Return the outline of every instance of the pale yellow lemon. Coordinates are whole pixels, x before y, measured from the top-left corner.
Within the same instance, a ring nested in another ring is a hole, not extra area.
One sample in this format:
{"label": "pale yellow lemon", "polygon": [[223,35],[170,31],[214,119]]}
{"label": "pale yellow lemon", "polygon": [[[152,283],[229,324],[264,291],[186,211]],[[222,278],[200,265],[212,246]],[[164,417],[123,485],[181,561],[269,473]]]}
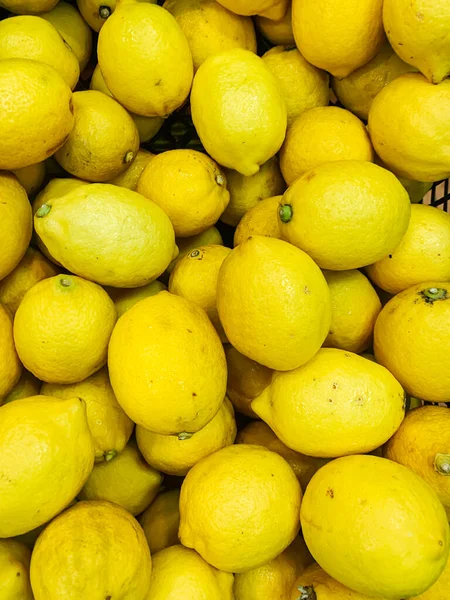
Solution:
{"label": "pale yellow lemon", "polygon": [[29,372],[23,369],[19,379],[17,383],[3,399],[3,404],[7,404],[7,403],[37,395],[40,393],[42,382]]}
{"label": "pale yellow lemon", "polygon": [[57,0],[2,0],[1,5],[4,8],[14,13],[19,14],[34,14],[50,10],[57,4]]}
{"label": "pale yellow lemon", "polygon": [[144,531],[152,555],[162,549],[178,544],[179,514],[179,504],[180,490],[176,488],[168,491],[161,492],[143,514],[140,516],[139,521]]}
{"label": "pale yellow lemon", "polygon": [[448,590],[450,586],[450,556],[444,570],[437,581],[425,592],[419,596],[415,597],[414,600],[447,600],[448,594]]}
{"label": "pale yellow lemon", "polygon": [[289,0],[219,0],[221,4],[230,10],[238,14],[245,15],[261,15],[273,20],[277,20],[283,18],[288,8]]}
{"label": "pale yellow lemon", "polygon": [[292,28],[292,14],[291,5],[289,4],[285,15],[280,19],[275,21],[266,17],[260,16],[253,17],[255,24],[260,33],[275,46],[278,45],[295,45],[295,41]]}
{"label": "pale yellow lemon", "polygon": [[9,311],[0,303],[0,394],[0,406],[4,399],[11,391],[18,382],[22,371],[22,365],[18,357],[14,342],[13,333],[13,320]]}
{"label": "pale yellow lemon", "polygon": [[187,238],[176,238],[176,244],[179,250],[179,254],[177,256],[170,264],[166,271],[170,274],[173,269],[177,261],[180,260],[192,250],[196,249],[198,246],[209,245],[223,245],[222,237],[219,231],[216,227],[212,226],[201,233]]}
{"label": "pale yellow lemon", "polygon": [[12,171],[26,192],[30,199],[34,197],[42,188],[46,175],[46,170],[45,161],[20,169],[17,169]]}
{"label": "pale yellow lemon", "polygon": [[113,300],[119,317],[141,300],[154,295],[168,288],[164,284],[157,280],[144,286],[136,288],[108,288],[108,293]]}
{"label": "pale yellow lemon", "polygon": [[[95,32],[99,32],[105,22],[113,13],[117,7],[118,3],[117,0],[77,0],[77,6],[83,18]],[[147,2],[156,4],[158,0],[144,0]]]}
{"label": "pale yellow lemon", "polygon": [[0,570],[1,574],[0,581],[0,597],[4,600],[33,600],[33,594],[31,588],[29,574],[29,570],[31,558],[31,552],[26,546],[12,539],[2,539],[0,542]]}
{"label": "pale yellow lemon", "polygon": [[245,241],[250,237],[254,235],[259,235],[277,238],[281,238],[278,216],[278,210],[282,195],[276,195],[260,201],[252,208],[247,211],[240,221],[234,233],[234,247]]}
{"label": "pale yellow lemon", "polygon": [[127,188],[133,191],[136,191],[138,181],[143,171],[155,155],[141,148],[137,151],[136,157],[124,172],[112,179],[109,183]]}

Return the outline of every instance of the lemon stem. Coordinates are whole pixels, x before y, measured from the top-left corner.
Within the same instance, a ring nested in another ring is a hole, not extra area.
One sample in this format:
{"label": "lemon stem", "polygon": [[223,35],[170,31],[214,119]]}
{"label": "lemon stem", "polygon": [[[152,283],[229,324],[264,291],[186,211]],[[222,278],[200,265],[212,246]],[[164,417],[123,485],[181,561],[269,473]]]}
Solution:
{"label": "lemon stem", "polygon": [[117,454],[117,451],[113,450],[111,450],[104,453],[104,455],[105,461],[108,462],[115,458]]}
{"label": "lemon stem", "polygon": [[99,9],[99,17],[105,20],[109,18],[111,14],[111,9],[107,6],[101,6]]}
{"label": "lemon stem", "polygon": [[36,217],[39,218],[41,218],[47,216],[50,212],[52,208],[52,206],[48,204],[43,204],[38,210],[36,213]]}
{"label": "lemon stem", "polygon": [[299,595],[298,600],[317,600],[317,597],[313,587],[311,586],[306,587],[300,586],[299,585],[298,590],[300,593],[300,597]]}
{"label": "lemon stem", "polygon": [[288,204],[287,204],[280,206],[279,213],[280,218],[283,223],[287,223],[291,221],[293,214],[292,206]]}
{"label": "lemon stem", "polygon": [[423,291],[423,295],[430,300],[441,300],[446,298],[447,296],[447,290],[443,288],[430,288]]}
{"label": "lemon stem", "polygon": [[215,177],[215,179],[216,183],[221,186],[224,185],[225,181],[225,178],[220,174]]}
{"label": "lemon stem", "polygon": [[193,433],[183,432],[178,434],[178,440],[182,441],[190,439],[193,435]]}
{"label": "lemon stem", "polygon": [[437,453],[435,457],[434,465],[436,471],[442,475],[450,476],[450,454]]}

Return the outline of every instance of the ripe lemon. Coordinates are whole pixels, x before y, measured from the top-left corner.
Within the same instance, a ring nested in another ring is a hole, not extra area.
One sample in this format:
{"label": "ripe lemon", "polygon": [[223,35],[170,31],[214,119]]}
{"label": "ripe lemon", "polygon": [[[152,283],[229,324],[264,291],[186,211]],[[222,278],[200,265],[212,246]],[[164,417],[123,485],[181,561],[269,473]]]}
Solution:
{"label": "ripe lemon", "polygon": [[179,505],[180,489],[173,489],[160,493],[148,508],[140,517],[139,521],[144,531],[152,555],[162,549],[178,544],[179,514]]}
{"label": "ripe lemon", "polygon": [[202,143],[209,154],[222,166],[233,169],[246,176],[251,176],[258,172],[260,166],[269,160],[279,150],[285,136],[287,121],[286,106],[276,79],[267,68],[262,60],[252,52],[240,49],[234,49],[211,57],[204,62],[195,75],[191,95],[191,107],[193,122]]}
{"label": "ripe lemon", "polygon": [[135,191],[136,191],[139,178],[145,168],[155,155],[143,149],[139,149],[134,160],[133,161],[124,172],[112,179],[109,183]]}
{"label": "ripe lemon", "polygon": [[15,348],[13,336],[13,321],[11,315],[7,309],[0,303],[0,394],[0,406],[3,400],[11,391],[18,382],[22,371],[22,366],[20,362]]}
{"label": "ripe lemon", "polygon": [[137,190],[140,194],[153,201],[165,211],[172,222],[176,237],[189,237],[200,233],[215,224],[229,203],[230,195],[228,191],[226,179],[221,169],[211,158],[204,154],[194,150],[181,149],[168,151],[155,156],[143,171],[138,181]]}
{"label": "ripe lemon", "polygon": [[317,266],[307,254],[281,240],[259,236],[254,236],[234,249],[224,262],[219,273],[217,295],[217,306],[220,319],[229,341],[241,353],[267,367],[280,370],[289,370],[297,367],[311,359],[320,347],[328,334],[331,320],[331,306],[329,290],[324,277]]}
{"label": "ripe lemon", "polygon": [[444,570],[437,581],[425,592],[419,596],[415,597],[414,600],[446,600],[448,594],[448,590],[450,585],[450,557],[447,562],[446,566]]}
{"label": "ripe lemon", "polygon": [[71,275],[59,275],[41,281],[29,290],[19,306],[14,319],[14,339],[18,354],[25,367],[41,380],[51,383],[69,384],[81,381],[96,371],[106,363],[107,347],[117,316],[113,302],[102,288],[96,284]]}
{"label": "ripe lemon", "polygon": [[92,438],[88,427],[84,402],[78,398],[63,401],[44,396],[36,396],[29,398],[15,401],[0,407],[0,427],[1,435],[0,452],[3,476],[0,482],[0,506],[2,517],[0,528],[0,537],[4,538],[25,533],[47,522],[63,510],[80,490],[93,468],[94,458]]}
{"label": "ripe lemon", "polygon": [[26,192],[30,199],[34,197],[42,188],[46,175],[46,163],[44,161],[39,163],[18,169],[12,171],[15,176]]}
{"label": "ripe lemon", "polygon": [[138,288],[127,288],[123,289],[117,288],[108,288],[108,293],[113,300],[119,317],[141,300],[154,295],[162,291],[167,289],[165,285],[157,280]]}
{"label": "ripe lemon", "polygon": [[212,226],[201,233],[187,238],[176,238],[176,244],[179,250],[179,254],[177,256],[170,264],[167,269],[167,273],[170,274],[178,260],[180,260],[192,250],[196,249],[198,246],[211,245],[223,245],[222,237],[219,231],[216,227]]}
{"label": "ripe lemon", "polygon": [[265,53],[262,58],[268,68],[277,78],[285,100],[287,108],[288,125],[292,124],[295,118],[308,109],[315,107],[328,106],[330,97],[329,84],[329,77],[326,72],[315,67],[306,61],[295,46],[278,46]]}
{"label": "ripe lemon", "polygon": [[235,13],[243,15],[261,15],[271,19],[276,20],[283,18],[287,11],[289,0],[220,0],[220,4],[224,6]]}
{"label": "ripe lemon", "polygon": [[409,394],[417,398],[437,402],[446,402],[450,397],[450,339],[448,335],[450,324],[450,283],[432,281],[415,285],[401,292],[389,301],[380,313],[374,329],[374,348],[377,361],[391,371]]}
{"label": "ripe lemon", "polygon": [[33,595],[30,584],[29,574],[29,570],[31,558],[31,552],[25,545],[12,539],[0,540],[0,570],[1,574],[0,587],[0,596],[6,600],[33,600]]}
{"label": "ripe lemon", "polygon": [[17,383],[3,399],[3,404],[7,404],[7,403],[37,395],[40,393],[42,382],[37,379],[34,375],[23,369],[19,379]]}
{"label": "ripe lemon", "polygon": [[19,14],[34,14],[50,10],[56,5],[58,0],[2,0],[1,5],[4,8],[14,13]]}
{"label": "ripe lemon", "polygon": [[252,208],[247,211],[240,221],[234,233],[234,245],[235,247],[254,235],[260,235],[269,237],[280,238],[281,236],[278,218],[278,211],[280,202],[282,195],[276,195],[260,201]]}
{"label": "ripe lemon", "polygon": [[387,170],[368,162],[347,160],[322,164],[307,172],[296,180],[283,196],[279,213],[281,233],[283,238],[308,253],[322,269],[345,270],[357,268],[370,264],[385,257],[398,246],[407,230],[411,210],[408,194],[395,176]]}
{"label": "ripe lemon", "polygon": [[106,366],[81,382],[69,385],[64,385],[44,383],[41,390],[44,395],[65,399],[76,397],[82,397],[85,403],[88,424],[93,438],[96,461],[110,460],[123,451],[132,433],[134,425],[124,412],[118,403],[111,386]]}
{"label": "ripe lemon", "polygon": [[290,4],[283,18],[275,21],[267,17],[259,16],[254,17],[255,26],[264,37],[273,45],[295,45],[295,41],[292,26],[292,12]]}
{"label": "ripe lemon", "polygon": [[347,271],[323,271],[331,293],[332,319],[330,331],[324,343],[325,347],[339,348],[359,354],[369,348],[372,343],[375,322],[382,307],[378,295],[366,277],[359,270],[351,270]]}
{"label": "ripe lemon", "polygon": [[269,386],[252,403],[253,410],[270,426],[281,441],[294,450],[308,456],[330,458],[350,454],[370,452],[385,443],[396,431],[404,418],[405,395],[401,386],[388,370],[372,361],[343,350],[323,348],[308,363],[292,371],[275,373]]}
{"label": "ripe lemon", "polygon": [[[77,0],[77,6],[83,18],[95,32],[99,32],[105,22],[113,13],[117,7],[119,1],[115,0]],[[158,0],[144,0],[147,2],[156,4]]]}
{"label": "ripe lemon", "polygon": [[292,543],[299,531],[299,513],[302,494],[300,486],[290,466],[279,455],[259,446],[239,444],[227,447],[205,458],[192,468],[183,482],[180,499],[180,540],[184,546],[195,549],[208,563],[223,571],[239,573],[247,571],[262,565],[276,557]]}
{"label": "ripe lemon", "polygon": [[373,456],[356,455],[331,461],[317,472],[307,488],[301,510],[301,519],[304,538],[314,558],[331,577],[354,590],[370,596],[384,597],[398,600],[420,594],[435,582],[445,567],[449,550],[449,527],[444,509],[432,489],[419,477],[408,469],[391,461]]}
{"label": "ripe lemon", "polygon": [[151,558],[143,531],[136,520],[120,506],[107,502],[94,501],[90,502],[80,502],[57,517],[45,530],[38,540],[34,549],[31,562],[31,583],[36,599],[43,598],[50,600],[69,598],[76,600],[86,599],[86,589],[92,598],[121,597],[125,600],[147,600],[150,587],[151,569]]}
{"label": "ripe lemon", "polygon": [[119,403],[134,422],[151,431],[165,435],[179,434],[185,432],[193,433],[203,428],[217,413],[225,397],[226,385],[226,365],[224,353],[219,337],[204,311],[183,298],[163,291],[138,303],[124,314],[119,320],[112,335],[109,348],[109,365],[111,382]]}

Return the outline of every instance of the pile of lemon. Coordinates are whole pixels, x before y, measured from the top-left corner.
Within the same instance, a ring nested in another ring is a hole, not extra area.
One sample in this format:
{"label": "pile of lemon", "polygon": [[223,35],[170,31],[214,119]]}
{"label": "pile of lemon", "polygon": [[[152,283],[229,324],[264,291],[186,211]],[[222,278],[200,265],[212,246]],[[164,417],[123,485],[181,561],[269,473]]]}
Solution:
{"label": "pile of lemon", "polygon": [[[450,214],[420,202],[434,183],[450,176],[450,3],[446,0],[123,0],[0,0],[0,309],[0,600],[450,600],[450,397]],[[160,153],[155,148],[181,116],[197,137]]]}

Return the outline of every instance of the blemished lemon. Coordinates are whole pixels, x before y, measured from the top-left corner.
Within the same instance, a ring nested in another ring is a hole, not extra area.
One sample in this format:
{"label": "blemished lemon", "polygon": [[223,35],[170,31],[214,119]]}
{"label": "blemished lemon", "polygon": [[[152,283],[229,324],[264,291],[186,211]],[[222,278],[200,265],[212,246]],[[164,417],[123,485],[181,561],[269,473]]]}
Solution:
{"label": "blemished lemon", "polygon": [[0,537],[5,538],[25,533],[47,522],[58,514],[72,501],[83,485],[93,468],[94,456],[92,438],[88,427],[84,402],[80,399],[60,400],[44,396],[35,396],[6,404],[0,408],[0,429],[1,433],[0,452],[3,476],[0,482],[0,506],[2,517],[0,527]]}
{"label": "blemished lemon", "polygon": [[229,203],[230,197],[224,173],[210,157],[198,151],[188,149],[168,150],[155,156],[143,171],[138,181],[137,188],[138,192],[162,208],[172,221],[176,237],[190,237],[198,234],[215,224]]}
{"label": "blemished lemon", "polygon": [[307,62],[295,46],[276,46],[265,53],[262,58],[268,68],[278,80],[287,108],[288,125],[292,124],[295,118],[310,108],[325,106],[329,104],[330,95],[328,74]]}
{"label": "blemished lemon", "polygon": [[40,381],[29,372],[23,369],[19,379],[17,383],[3,399],[3,404],[37,395],[40,393],[42,382]]}
{"label": "blemished lemon", "polygon": [[217,283],[220,269],[224,261],[231,251],[230,249],[220,245],[201,246],[193,250],[177,262],[171,273],[168,288],[171,293],[181,296],[201,307],[207,314],[223,342],[227,340],[218,315],[217,306]]}
{"label": "blemished lemon", "polygon": [[219,410],[212,420],[200,430],[192,435],[183,434],[170,436],[157,434],[138,426],[136,430],[136,436],[139,448],[148,464],[166,474],[180,476],[186,475],[191,468],[201,460],[218,450],[234,443],[237,432],[233,406],[226,397]]}
{"label": "blemished lemon", "polygon": [[20,169],[17,169],[12,171],[26,192],[29,198],[32,199],[42,188],[46,175],[46,168],[45,161]]}
{"label": "blemished lemon", "polygon": [[[117,0],[77,0],[77,6],[83,18],[94,31],[99,32],[105,22],[113,13],[117,7],[118,3]],[[147,2],[156,4],[158,0],[144,0]]]}
{"label": "blemished lemon", "polygon": [[281,194],[286,190],[286,184],[281,173],[279,163],[278,157],[273,157],[262,165],[258,172],[251,176],[245,176],[235,170],[229,169],[224,169],[227,181],[227,185],[230,195],[230,203],[224,212],[221,217],[221,221],[234,227],[238,225],[242,217],[252,208],[258,205],[258,203],[264,199]]}
{"label": "blemished lemon", "polygon": [[177,256],[170,264],[167,269],[167,273],[170,274],[178,260],[180,260],[192,250],[196,249],[198,246],[211,245],[223,245],[223,239],[218,229],[214,225],[201,233],[187,238],[176,238],[176,244],[179,250],[179,254]]}
{"label": "blemished lemon", "polygon": [[98,285],[75,276],[64,274],[42,280],[29,290],[19,306],[14,318],[14,339],[18,354],[24,366],[40,380],[50,383],[68,384],[81,381],[99,369],[106,363],[108,342],[117,319],[117,314],[113,303],[105,291]]}
{"label": "blemished lemon", "polygon": [[292,371],[274,373],[271,383],[252,403],[252,408],[273,430],[279,439],[292,449],[305,455],[329,458],[351,454],[370,452],[385,443],[398,429],[404,417],[405,405],[405,394],[400,384],[388,370],[374,362],[352,353],[337,349],[323,348],[306,364]]}
{"label": "blemished lemon", "polygon": [[374,99],[369,114],[368,128],[375,151],[389,168],[399,176],[416,181],[431,182],[448,178],[450,174],[450,154],[448,147],[450,104],[450,80],[445,80],[437,85],[430,84],[423,75],[416,73],[408,73],[393,80]]}
{"label": "blemished lemon", "polygon": [[371,346],[373,338],[373,331],[377,317],[382,308],[380,300],[375,290],[367,278],[359,270],[351,270],[347,271],[323,271],[331,293],[332,319],[330,331],[324,343],[325,347],[338,348],[360,354]]}
{"label": "blemished lemon", "polygon": [[138,181],[143,171],[155,155],[150,152],[140,148],[137,153],[136,157],[124,172],[112,179],[109,183],[135,191],[137,188]]}
{"label": "blemished lemon", "polygon": [[46,202],[35,214],[35,230],[53,257],[70,271],[100,284],[118,287],[139,287],[156,279],[177,255],[173,227],[168,217],[161,208],[136,192],[110,184],[87,184]]}
{"label": "blemished lemon", "polygon": [[235,49],[209,57],[198,70],[194,78],[191,95],[191,108],[193,121],[200,139],[208,154],[222,166],[235,170],[246,176],[254,175],[264,163],[277,153],[284,139],[287,123],[287,113],[285,103],[276,79],[267,68],[262,60],[252,52],[240,49]]}
{"label": "blemished lemon", "polygon": [[406,233],[410,218],[411,206],[406,190],[392,173],[369,162],[348,160],[322,164],[300,176],[288,189],[282,199],[279,214],[281,234],[284,239],[307,252],[321,268],[333,270],[347,270],[365,266],[385,257],[397,247]]}
{"label": "blemished lemon", "polygon": [[71,90],[57,71],[45,63],[18,58],[11,58],[0,61],[0,109],[3,116],[0,125],[0,169],[19,169],[42,161],[53,154],[64,142],[71,130],[74,122]]}
{"label": "blemished lemon", "polygon": [[295,41],[292,26],[292,13],[291,7],[290,3],[284,17],[275,21],[266,17],[260,16],[253,17],[256,27],[265,38],[275,46],[278,45],[295,45]]}
{"label": "blemished lemon", "polygon": [[132,433],[134,425],[124,412],[118,403],[111,386],[106,367],[99,370],[89,377],[78,383],[67,385],[52,384],[44,383],[40,391],[45,395],[65,399],[80,397],[84,400],[86,407],[87,420],[93,439],[96,462],[110,460],[123,451]]}
{"label": "blemished lemon", "polygon": [[239,573],[256,568],[275,558],[293,542],[299,530],[299,515],[302,493],[300,486],[290,466],[279,455],[259,446],[240,444],[226,447],[202,460],[190,470],[182,485],[180,500],[180,541],[184,546],[195,549],[208,563],[223,571]]}
{"label": "blemished lemon", "polygon": [[399,246],[387,257],[370,266],[366,267],[366,272],[376,285],[392,294],[396,294],[413,285],[431,280],[444,281],[450,281],[450,215],[445,212],[434,207],[415,203],[411,208],[411,220],[407,231]]}
{"label": "blemished lemon", "polygon": [[210,600],[234,600],[233,591],[234,578],[232,574],[219,571],[210,565],[196,552],[179,544],[162,550],[153,557],[153,568],[151,586],[147,600],[163,600],[176,597],[181,591],[188,598],[204,598]]}
{"label": "blemished lemon", "polygon": [[108,18],[99,35],[98,48],[98,56],[99,64],[107,86],[118,101],[129,110],[141,115],[165,117],[181,106],[188,96],[192,82],[193,72],[192,58],[188,43],[181,29],[173,16],[161,7],[153,4],[137,2],[125,2]]}
{"label": "blemished lemon", "polygon": [[316,457],[306,456],[295,451],[288,447],[278,439],[276,435],[268,425],[262,421],[253,421],[241,429],[237,437],[237,443],[260,445],[265,447],[283,457],[291,467],[296,475],[300,483],[303,491],[305,490],[314,473],[327,461]]}
{"label": "blemished lemon", "polygon": [[188,41],[192,56],[195,72],[208,57],[221,52],[235,48],[242,48],[256,53],[257,46],[254,26],[251,18],[242,16],[232,12],[214,0],[166,0],[163,5],[176,19]]}
{"label": "blemished lemon", "polygon": [[11,391],[18,382],[22,371],[22,365],[18,357],[14,342],[13,333],[13,320],[8,310],[0,303],[0,406],[3,400]]}
{"label": "blemished lemon", "polygon": [[31,552],[25,545],[12,539],[2,539],[0,542],[0,570],[1,574],[0,583],[0,596],[6,600],[34,600],[31,588],[29,574],[29,570],[31,558]]}
{"label": "blemished lemon", "polygon": [[152,555],[162,549],[178,544],[179,514],[179,504],[180,490],[176,488],[168,491],[161,492],[143,514],[140,516],[139,521],[144,531]]}
{"label": "blemished lemon", "polygon": [[446,600],[448,595],[448,590],[450,586],[450,556],[444,570],[441,574],[439,578],[428,590],[419,596],[415,597],[414,600]]}
{"label": "blemished lemon", "polygon": [[220,4],[226,7],[230,10],[238,14],[245,15],[260,15],[275,20],[283,18],[287,11],[289,0],[220,0]]}
{"label": "blemished lemon", "polygon": [[260,201],[252,208],[247,211],[240,221],[234,233],[234,245],[235,247],[249,238],[254,235],[260,235],[269,237],[280,238],[281,236],[278,218],[278,211],[280,202],[282,195],[276,195]]}
{"label": "blemished lemon", "polygon": [[17,266],[25,254],[32,234],[32,219],[31,208],[25,190],[19,183],[16,177],[12,174],[4,172],[0,174],[0,227],[2,243],[2,251],[0,254],[0,281],[10,274]]}
{"label": "blemished lemon", "polygon": [[112,335],[109,347],[109,366],[111,382],[119,403],[134,422],[151,431],[165,435],[196,432],[203,428],[217,413],[225,397],[226,385],[226,363],[222,344],[212,324],[203,310],[181,297],[162,291],[157,295],[144,299],[129,310],[119,319]]}
{"label": "blemished lemon", "polygon": [[374,334],[374,348],[377,361],[390,370],[411,396],[435,402],[446,402],[450,396],[450,338],[448,334],[450,326],[450,282],[429,281],[409,287],[391,299],[382,309],[375,325]]}
{"label": "blemished lemon", "polygon": [[42,205],[52,201],[56,198],[63,196],[70,191],[87,184],[87,182],[83,180],[75,178],[55,178],[50,180],[40,193],[36,197],[32,204],[33,216],[37,212]]}
{"label": "blemished lemon", "polygon": [[50,10],[56,5],[58,0],[2,0],[1,5],[4,8],[14,13],[19,14],[34,14]]}
{"label": "blemished lemon", "polygon": [[422,593],[436,581],[446,565],[449,549],[449,527],[444,509],[434,491],[416,474],[404,467],[386,459],[367,455],[357,455],[337,459],[322,467],[313,477],[305,493],[301,509],[301,519],[303,535],[311,553],[320,566],[333,578],[354,590],[370,596],[400,600]]}
{"label": "blemished lemon", "polygon": [[342,108],[330,106],[324,106],[310,109],[302,113],[292,124],[288,131],[280,153],[280,164],[284,179],[290,185],[302,174],[324,163],[347,160],[372,161],[374,157],[372,145],[365,126],[355,115]]}
{"label": "blemished lemon", "polygon": [[86,599],[86,589],[92,598],[120,597],[124,600],[147,600],[150,587],[151,571],[151,559],[144,533],[136,520],[120,506],[105,501],[92,501],[78,503],[55,518],[38,539],[32,555],[30,575],[32,587],[36,599],[58,600],[63,597],[78,600]]}
{"label": "blemished lemon", "polygon": [[118,288],[108,288],[108,293],[113,300],[117,311],[118,317],[122,316],[125,312],[131,308],[141,300],[156,294],[167,289],[167,287],[160,281],[156,280],[144,286],[136,288],[126,288],[122,289]]}

